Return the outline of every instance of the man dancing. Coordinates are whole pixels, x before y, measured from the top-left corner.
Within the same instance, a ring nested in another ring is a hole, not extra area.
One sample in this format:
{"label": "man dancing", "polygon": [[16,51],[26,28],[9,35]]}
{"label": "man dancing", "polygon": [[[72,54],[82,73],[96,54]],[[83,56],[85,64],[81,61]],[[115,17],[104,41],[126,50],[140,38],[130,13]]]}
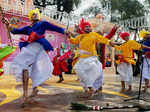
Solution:
{"label": "man dancing", "polygon": [[[142,71],[142,78],[145,82],[144,92],[146,92],[149,87],[150,87],[149,83],[150,77],[150,50],[145,48],[144,47],[143,52],[145,56],[143,60],[143,68],[140,69],[144,69]],[[140,31],[139,35],[142,39],[143,37],[143,41],[142,44],[143,44],[150,47],[150,32],[143,30],[141,31]]]}
{"label": "man dancing", "polygon": [[150,49],[150,47],[143,45],[142,46],[139,42],[138,44],[135,40],[130,40],[130,34],[127,32],[122,32],[124,33],[120,33],[120,37],[125,41],[122,45],[118,46],[119,45],[115,45],[115,49],[121,51],[121,53],[119,57],[118,55],[119,59],[115,62],[118,64],[117,69],[120,75],[121,81],[121,88],[120,92],[124,92],[126,91],[125,84],[126,83],[128,84],[128,88],[127,92],[131,92],[132,90],[133,75],[132,64],[136,64],[134,60],[133,59],[133,50],[140,50],[143,46],[143,48]]}
{"label": "man dancing", "polygon": [[112,45],[113,43],[108,39],[102,36],[97,33],[93,32],[92,31],[90,23],[84,21],[84,19],[82,19],[79,26],[81,26],[80,27],[84,33],[82,34],[81,34],[75,38],[72,38],[70,34],[69,37],[69,41],[73,44],[79,44],[79,61],[75,64],[74,69],[78,76],[79,76],[80,82],[80,83],[83,87],[86,93],[88,93],[88,98],[90,98],[94,95],[95,91],[99,89],[102,86],[98,83],[102,74],[103,76],[102,65],[97,58],[96,45],[96,43],[101,43],[109,45],[109,44]]}
{"label": "man dancing", "polygon": [[53,66],[46,52],[46,51],[50,51],[54,49],[53,48],[49,42],[44,38],[45,36],[44,35],[46,30],[55,31],[64,34],[64,29],[60,28],[49,23],[45,21],[40,21],[40,13],[38,9],[34,9],[36,10],[31,10],[29,13],[29,19],[31,22],[31,24],[22,28],[18,29],[11,27],[6,19],[3,20],[3,22],[7,22],[11,31],[11,33],[16,34],[22,34],[27,35],[29,36],[27,40],[28,41],[21,39],[25,42],[21,42],[20,45],[21,51],[19,55],[14,59],[12,65],[13,73],[15,76],[17,81],[22,81],[23,83],[23,102],[24,104],[27,100],[28,94],[28,84],[29,76],[32,80],[33,93],[32,91],[31,97],[37,95],[38,89],[36,88],[51,76],[53,70]]}

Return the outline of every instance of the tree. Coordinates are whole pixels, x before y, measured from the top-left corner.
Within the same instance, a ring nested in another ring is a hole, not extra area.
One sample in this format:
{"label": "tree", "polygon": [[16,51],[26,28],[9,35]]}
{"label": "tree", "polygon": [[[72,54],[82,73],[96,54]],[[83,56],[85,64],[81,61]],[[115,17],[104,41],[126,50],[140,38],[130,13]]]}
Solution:
{"label": "tree", "polygon": [[65,12],[69,13],[73,10],[74,6],[78,6],[81,1],[82,0],[34,0],[34,5],[35,5],[45,8],[46,6],[53,5],[57,5],[57,10],[61,12]]}
{"label": "tree", "polygon": [[[136,17],[144,16],[146,11],[147,11],[144,6],[145,5],[143,5],[139,2],[136,0],[111,0],[111,10],[112,16],[111,20],[113,21],[122,20],[130,19]],[[99,0],[103,2],[101,3],[104,4],[108,1],[106,0]],[[116,16],[118,17],[115,17]]]}

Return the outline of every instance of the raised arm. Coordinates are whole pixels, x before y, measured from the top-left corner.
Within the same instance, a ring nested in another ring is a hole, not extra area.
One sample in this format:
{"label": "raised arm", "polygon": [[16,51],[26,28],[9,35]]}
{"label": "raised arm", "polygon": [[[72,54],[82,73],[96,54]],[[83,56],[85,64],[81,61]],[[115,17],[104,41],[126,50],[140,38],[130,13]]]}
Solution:
{"label": "raised arm", "polygon": [[54,31],[60,33],[64,34],[65,32],[65,30],[64,29],[54,25],[48,22],[44,21],[44,24],[43,22],[45,29],[46,27],[46,30]]}
{"label": "raised arm", "polygon": [[7,18],[4,17],[2,20],[3,23],[7,25],[10,32],[14,34],[23,34],[27,35],[29,33],[27,32],[28,26],[18,29],[14,28],[10,23]]}
{"label": "raised arm", "polygon": [[116,25],[112,28],[112,29],[109,34],[105,36],[106,38],[110,39],[114,36],[116,32],[119,27]]}

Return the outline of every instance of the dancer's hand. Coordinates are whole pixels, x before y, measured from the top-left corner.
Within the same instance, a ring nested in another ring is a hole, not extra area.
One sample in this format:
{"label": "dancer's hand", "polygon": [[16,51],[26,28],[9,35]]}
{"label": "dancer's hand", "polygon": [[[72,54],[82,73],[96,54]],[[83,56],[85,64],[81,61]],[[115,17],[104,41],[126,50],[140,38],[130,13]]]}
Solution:
{"label": "dancer's hand", "polygon": [[114,29],[116,29],[116,30],[120,28],[120,26],[116,24],[114,25]]}
{"label": "dancer's hand", "polygon": [[8,26],[9,26],[9,22],[7,18],[3,17],[2,20],[2,22]]}
{"label": "dancer's hand", "polygon": [[116,46],[115,42],[110,41],[110,46],[113,47],[114,47],[115,44]]}
{"label": "dancer's hand", "polygon": [[110,46],[114,47],[116,45],[121,45],[121,43],[119,42],[114,42],[110,41]]}
{"label": "dancer's hand", "polygon": [[9,22],[7,18],[3,17],[2,19],[2,23],[3,23],[7,26],[10,31],[11,31],[15,28],[13,27],[12,26]]}
{"label": "dancer's hand", "polygon": [[72,35],[72,33],[68,30],[66,30],[65,33],[68,38],[70,38]]}

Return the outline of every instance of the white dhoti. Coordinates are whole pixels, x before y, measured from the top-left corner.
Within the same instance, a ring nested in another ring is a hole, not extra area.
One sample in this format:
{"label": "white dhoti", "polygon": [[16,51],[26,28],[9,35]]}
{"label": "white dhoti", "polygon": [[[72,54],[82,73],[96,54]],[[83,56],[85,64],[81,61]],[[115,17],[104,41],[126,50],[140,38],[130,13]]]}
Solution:
{"label": "white dhoti", "polygon": [[143,63],[142,77],[142,79],[149,79],[150,81],[150,59],[148,58],[144,58]]}
{"label": "white dhoti", "polygon": [[127,64],[127,63],[122,62],[117,66],[117,70],[120,75],[120,77],[121,81],[125,81],[126,82],[130,85],[132,84],[133,80],[133,74],[132,65],[131,64]]}
{"label": "white dhoti", "polygon": [[102,86],[103,82],[103,76],[102,65],[97,58],[98,57],[93,56],[92,57],[84,58],[80,58],[78,62],[75,64],[74,69],[77,74],[79,77],[81,86],[86,90],[89,88],[87,87],[91,87],[95,89],[96,90],[100,88]]}
{"label": "white dhoti", "polygon": [[53,67],[52,63],[51,63],[50,59],[45,51],[42,46],[38,43],[35,42],[30,44],[26,47],[23,47],[19,55],[17,56],[16,57],[13,61],[12,65],[12,69],[13,73],[16,78],[17,81],[22,81],[22,73],[24,69],[27,69],[29,72],[29,76],[32,80],[32,86],[33,88],[36,87],[41,84],[46,80],[52,75]]}

